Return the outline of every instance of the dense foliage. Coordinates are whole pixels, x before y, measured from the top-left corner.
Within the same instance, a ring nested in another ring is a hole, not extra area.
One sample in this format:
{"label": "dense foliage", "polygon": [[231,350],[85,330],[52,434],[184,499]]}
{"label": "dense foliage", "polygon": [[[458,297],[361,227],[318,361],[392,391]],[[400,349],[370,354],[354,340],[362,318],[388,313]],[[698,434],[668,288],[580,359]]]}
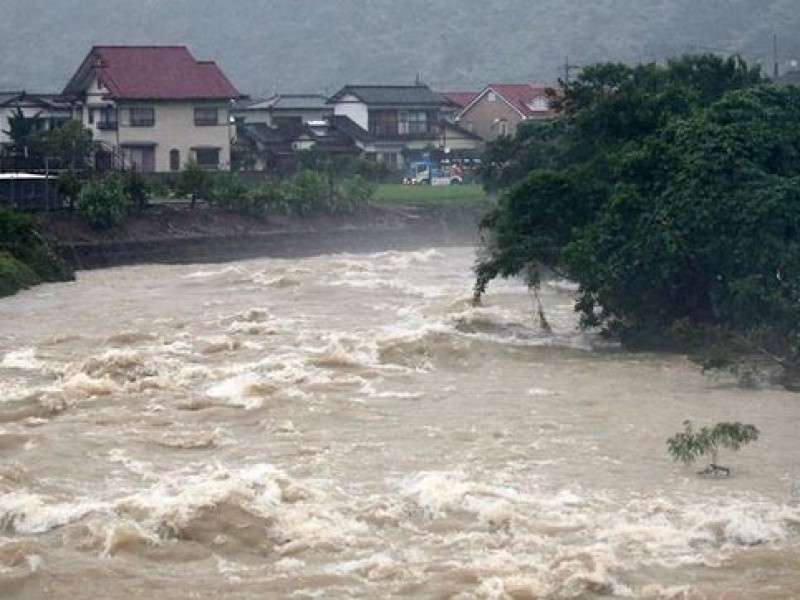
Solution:
{"label": "dense foliage", "polygon": [[7,116],[4,132],[11,141],[1,148],[3,165],[10,170],[69,170],[83,172],[92,168],[97,144],[93,139],[93,133],[78,120],[70,120],[58,124],[52,128],[45,127],[45,122],[40,113],[26,116],[21,109],[17,108]]}
{"label": "dense foliage", "polygon": [[21,289],[46,281],[62,281],[72,279],[74,275],[72,271],[47,242],[37,234],[33,220],[26,216],[0,209],[0,296],[12,294]]}
{"label": "dense foliage", "polygon": [[[774,360],[791,373],[798,373],[800,358],[800,87],[772,87],[742,61],[703,55],[672,60],[666,66],[604,64],[585,69],[577,79],[558,90],[562,133],[557,145],[549,138],[542,141],[555,155],[543,161],[522,150],[516,160],[535,168],[508,190],[497,209],[484,219],[485,244],[477,266],[476,298],[480,298],[491,278],[523,274],[535,287],[544,266],[576,280],[580,285],[576,307],[585,326],[599,326],[614,332],[630,345],[700,343],[717,347],[712,367],[729,363],[732,356],[756,353]],[[537,137],[528,132],[513,142],[522,148],[535,145]]]}
{"label": "dense foliage", "polygon": [[107,229],[120,224],[126,214],[131,202],[130,196],[126,194],[124,182],[122,176],[117,174],[101,181],[94,181],[87,184],[81,191],[78,206],[78,212],[94,229]]}

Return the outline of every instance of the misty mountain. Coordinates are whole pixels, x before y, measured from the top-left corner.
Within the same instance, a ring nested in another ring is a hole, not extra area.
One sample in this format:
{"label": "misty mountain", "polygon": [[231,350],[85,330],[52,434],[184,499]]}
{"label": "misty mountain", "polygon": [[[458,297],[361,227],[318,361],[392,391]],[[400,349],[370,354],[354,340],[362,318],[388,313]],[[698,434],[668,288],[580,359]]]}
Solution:
{"label": "misty mountain", "polygon": [[441,90],[475,90],[490,82],[553,83],[564,71],[565,61],[578,65],[610,60],[653,61],[677,54],[702,51],[738,53],[772,73],[774,35],[778,35],[782,71],[792,59],[800,60],[800,8],[797,0],[465,0],[141,0],[0,0],[0,90],[60,91],[93,44],[186,44],[199,60],[215,60],[242,92],[256,95],[277,92],[333,92],[346,83],[412,83],[416,77]]}

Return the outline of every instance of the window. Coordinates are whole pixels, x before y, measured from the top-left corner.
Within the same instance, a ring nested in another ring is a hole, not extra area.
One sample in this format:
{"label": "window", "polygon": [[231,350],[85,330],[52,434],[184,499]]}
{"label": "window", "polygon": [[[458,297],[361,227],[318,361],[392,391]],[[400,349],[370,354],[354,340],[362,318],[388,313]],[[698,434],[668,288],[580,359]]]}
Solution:
{"label": "window", "polygon": [[115,107],[105,107],[99,110],[99,120],[97,120],[97,127],[101,130],[117,130],[117,113]]}
{"label": "window", "polygon": [[372,134],[380,137],[396,135],[398,128],[398,115],[397,111],[387,110],[371,110],[369,113],[369,130]]}
{"label": "window", "polygon": [[169,163],[171,171],[176,172],[180,170],[180,151],[177,149],[171,149],[169,155]]}
{"label": "window", "polygon": [[194,124],[197,126],[213,126],[218,125],[219,121],[218,116],[218,107],[194,107]]}
{"label": "window", "polygon": [[125,167],[135,169],[141,172],[155,172],[155,147],[150,145],[145,146],[129,145],[122,145],[122,154]]}
{"label": "window", "polygon": [[399,116],[398,125],[398,134],[403,135],[410,135],[428,133],[428,114],[424,111],[402,111],[397,115]]}
{"label": "window", "polygon": [[487,100],[490,102],[495,102],[497,99],[495,92],[489,92],[487,96]]}
{"label": "window", "polygon": [[195,156],[197,164],[207,168],[217,168],[219,165],[219,156],[220,148],[194,148]]}
{"label": "window", "polygon": [[136,107],[129,109],[130,122],[130,126],[135,127],[143,127],[154,126],[155,122],[155,109],[152,107]]}
{"label": "window", "polygon": [[549,109],[549,105],[548,101],[546,97],[536,97],[527,105],[532,111],[541,112],[547,111]]}
{"label": "window", "polygon": [[499,121],[498,126],[498,134],[501,135],[508,135],[508,122],[504,119],[503,119]]}

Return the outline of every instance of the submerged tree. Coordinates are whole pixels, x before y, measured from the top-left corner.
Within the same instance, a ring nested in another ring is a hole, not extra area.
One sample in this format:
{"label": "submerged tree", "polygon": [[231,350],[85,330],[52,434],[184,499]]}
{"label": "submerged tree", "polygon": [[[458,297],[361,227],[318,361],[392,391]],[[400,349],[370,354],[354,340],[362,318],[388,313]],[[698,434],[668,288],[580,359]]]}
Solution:
{"label": "submerged tree", "polygon": [[754,426],[750,424],[721,422],[711,427],[704,426],[698,430],[694,429],[691,422],[687,420],[684,424],[684,431],[675,435],[667,440],[668,451],[675,461],[680,461],[687,465],[692,464],[702,457],[707,457],[709,464],[698,473],[715,475],[721,473],[730,474],[730,468],[719,464],[719,449],[724,448],[734,451],[738,450],[743,446],[758,439],[760,431]]}
{"label": "submerged tree", "polygon": [[768,361],[783,371],[785,384],[800,380],[800,110],[800,87],[774,87],[740,60],[701,56],[672,60],[666,65],[600,65],[586,69],[576,81],[563,85],[558,99],[564,125],[559,157],[544,168],[538,167],[507,190],[496,209],[481,222],[485,242],[476,265],[476,301],[494,278],[521,275],[535,288],[544,267],[579,283],[576,305],[583,325],[614,333],[628,347],[697,350],[714,346],[731,350],[727,355],[716,351],[714,366],[727,366],[742,358],[757,363]]}

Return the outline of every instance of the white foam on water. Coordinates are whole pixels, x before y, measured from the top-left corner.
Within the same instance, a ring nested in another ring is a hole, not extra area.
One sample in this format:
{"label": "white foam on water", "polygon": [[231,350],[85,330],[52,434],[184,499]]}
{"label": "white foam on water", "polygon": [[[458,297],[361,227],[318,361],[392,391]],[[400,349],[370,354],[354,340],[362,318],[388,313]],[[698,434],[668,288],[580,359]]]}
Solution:
{"label": "white foam on water", "polygon": [[12,369],[27,370],[41,370],[45,365],[44,361],[37,358],[37,353],[35,348],[25,348],[6,353],[0,363],[0,367]]}
{"label": "white foam on water", "polygon": [[216,383],[209,388],[205,393],[211,398],[225,400],[227,404],[251,410],[257,409],[262,407],[264,402],[263,394],[266,388],[255,373],[244,373]]}
{"label": "white foam on water", "polygon": [[[392,499],[378,499],[364,514],[366,521],[394,522],[435,537],[424,544],[424,548],[448,547],[453,560],[476,572],[506,573],[492,580],[489,588],[508,593],[522,584],[520,578],[531,578],[526,587],[545,597],[571,597],[595,590],[622,597],[640,594],[620,582],[622,573],[648,567],[677,569],[687,565],[716,566],[730,553],[754,545],[778,545],[797,535],[800,509],[767,501],[755,502],[752,497],[697,498],[678,502],[657,497],[628,500],[612,498],[602,493],[566,489],[555,492],[536,487],[524,490],[472,481],[464,472],[422,472],[399,483],[398,495]],[[449,525],[443,530],[436,525],[453,521],[461,526]],[[502,550],[496,555],[494,550],[500,542]],[[475,548],[486,548],[485,552],[475,552]]]}
{"label": "white foam on water", "polygon": [[34,493],[24,490],[17,490],[0,495],[0,522],[16,533],[27,534],[38,534],[47,532],[66,524],[74,522],[93,512],[108,510],[109,504],[91,499],[75,499],[68,501],[62,501],[55,498]]}
{"label": "white foam on water", "polygon": [[120,386],[108,376],[97,378],[92,377],[84,373],[77,373],[64,379],[59,388],[73,396],[102,396],[112,394],[120,390]]}
{"label": "white foam on water", "polygon": [[184,276],[183,279],[188,282],[197,282],[204,283],[208,282],[215,283],[245,283],[251,281],[253,277],[253,273],[243,266],[236,265],[232,265],[219,269],[202,270],[195,271]]}

